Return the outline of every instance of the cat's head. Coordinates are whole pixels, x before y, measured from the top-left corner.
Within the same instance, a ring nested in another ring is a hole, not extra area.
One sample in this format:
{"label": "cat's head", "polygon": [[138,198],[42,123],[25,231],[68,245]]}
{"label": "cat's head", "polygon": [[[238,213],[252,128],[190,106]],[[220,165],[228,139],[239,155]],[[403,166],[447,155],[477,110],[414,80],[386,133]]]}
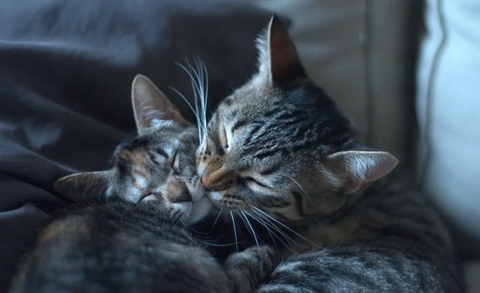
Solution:
{"label": "cat's head", "polygon": [[326,215],[340,208],[350,194],[358,192],[373,181],[389,173],[397,164],[397,159],[389,153],[368,149],[356,142],[349,121],[324,92],[309,79],[298,57],[294,43],[277,17],[273,17],[267,31],[258,39],[259,57],[259,70],[251,80],[236,90],[220,104],[208,125],[208,135],[197,151],[197,171],[207,189],[212,189],[211,198],[216,205],[235,209],[246,209],[252,205],[281,220],[290,221],[302,220],[311,216]]}
{"label": "cat's head", "polygon": [[146,77],[139,75],[133,80],[132,91],[132,100],[138,133],[117,147],[113,159],[113,166],[110,170],[72,174],[56,181],[55,188],[58,192],[72,199],[83,199],[98,196],[104,196],[108,198],[114,196],[133,202],[144,202],[150,204],[166,206],[171,211],[182,216],[190,223],[198,221],[207,214],[211,206],[200,179],[195,172],[195,151],[198,146],[198,135],[194,126],[184,119],[176,108],[160,90]]}

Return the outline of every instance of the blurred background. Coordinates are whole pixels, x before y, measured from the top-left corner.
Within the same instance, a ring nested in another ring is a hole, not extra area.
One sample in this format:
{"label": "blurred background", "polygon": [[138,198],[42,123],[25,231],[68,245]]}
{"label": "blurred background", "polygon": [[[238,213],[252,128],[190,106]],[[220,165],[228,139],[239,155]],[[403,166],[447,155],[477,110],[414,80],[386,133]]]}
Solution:
{"label": "blurred background", "polygon": [[185,64],[199,56],[208,66],[210,84],[209,107],[212,112],[219,100],[249,78],[255,70],[256,56],[254,40],[274,12],[283,18],[296,44],[302,61],[312,79],[326,91],[352,119],[362,141],[370,146],[393,152],[399,156],[403,167],[415,174],[419,185],[429,196],[449,224],[457,251],[463,263],[470,292],[480,292],[480,114],[480,2],[476,0],[251,0],[245,1],[201,0],[178,1],[172,0],[62,0],[1,0],[0,9],[0,292],[4,291],[22,254],[32,242],[39,226],[66,203],[52,189],[54,179],[72,172],[103,169],[115,145],[135,129],[130,102],[130,84],[137,72],[150,77],[193,122],[193,117],[185,104],[169,87],[173,87],[192,99],[189,77],[175,62]]}

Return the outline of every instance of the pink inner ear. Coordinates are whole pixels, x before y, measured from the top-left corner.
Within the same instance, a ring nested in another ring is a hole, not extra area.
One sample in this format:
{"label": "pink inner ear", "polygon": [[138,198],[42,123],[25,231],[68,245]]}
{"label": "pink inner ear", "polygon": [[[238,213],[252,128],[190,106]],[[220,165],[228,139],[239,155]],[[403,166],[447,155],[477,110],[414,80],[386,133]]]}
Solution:
{"label": "pink inner ear", "polygon": [[158,89],[149,79],[141,75],[137,75],[134,80],[132,86],[132,98],[137,126],[138,131],[151,127],[154,120],[174,121],[182,126],[186,126],[190,123],[184,119],[176,108],[168,99],[163,92]]}
{"label": "pink inner ear", "polygon": [[392,155],[386,152],[374,151],[346,151],[333,154],[328,157],[327,166],[338,176],[346,181],[344,186],[347,193],[351,193],[359,191],[365,188],[374,181],[386,175],[393,170],[398,163],[398,160]]}
{"label": "pink inner ear", "polygon": [[291,65],[291,64],[296,62],[297,58],[294,46],[282,25],[273,21],[270,34],[270,56],[272,76],[277,79],[284,79],[287,73],[286,71]]}
{"label": "pink inner ear", "polygon": [[95,172],[91,172],[79,173],[66,176],[59,179],[55,182],[54,187],[56,191],[65,196],[71,199],[75,200],[88,199],[97,196],[101,195],[103,191],[107,188],[109,183],[109,179],[112,171],[97,171]]}
{"label": "pink inner ear", "polygon": [[269,46],[270,68],[273,79],[282,81],[305,76],[305,72],[301,64],[294,44],[288,33],[278,18],[279,17],[274,16],[271,21],[269,32]]}
{"label": "pink inner ear", "polygon": [[178,114],[171,104],[166,101],[162,99],[146,99],[144,100],[136,100],[136,105],[138,102],[138,107],[137,116],[140,121],[141,125],[146,128],[153,126],[152,123],[155,120],[176,121]]}
{"label": "pink inner ear", "polygon": [[389,154],[387,155],[382,155],[378,160],[376,164],[376,165],[371,168],[368,169],[365,175],[365,181],[370,182],[372,182],[386,175],[392,171],[396,166],[398,163],[398,159],[397,159],[393,156]]}
{"label": "pink inner ear", "polygon": [[356,176],[352,178],[348,184],[348,188],[352,193],[360,191],[366,188],[373,182],[377,180],[386,175],[393,170],[398,163],[398,161],[395,157],[388,153],[380,152],[377,153],[373,152],[372,153],[359,155],[358,160],[363,160],[363,172],[361,173],[357,169]]}

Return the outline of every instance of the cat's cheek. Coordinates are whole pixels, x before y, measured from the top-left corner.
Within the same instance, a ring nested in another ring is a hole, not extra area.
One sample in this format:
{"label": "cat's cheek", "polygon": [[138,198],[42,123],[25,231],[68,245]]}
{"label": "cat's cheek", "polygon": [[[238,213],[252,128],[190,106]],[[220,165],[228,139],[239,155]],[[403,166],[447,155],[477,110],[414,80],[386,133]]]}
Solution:
{"label": "cat's cheek", "polygon": [[197,174],[200,178],[203,176],[203,172],[204,173],[207,166],[207,163],[205,162],[199,162],[197,165],[196,170]]}
{"label": "cat's cheek", "polygon": [[207,195],[210,199],[212,201],[217,202],[221,200],[222,200],[222,196],[218,192],[211,190],[213,191],[210,191]]}
{"label": "cat's cheek", "polygon": [[201,220],[207,216],[213,208],[212,204],[209,199],[205,197],[200,200],[194,203],[193,204],[190,216],[187,220],[188,224],[193,224]]}

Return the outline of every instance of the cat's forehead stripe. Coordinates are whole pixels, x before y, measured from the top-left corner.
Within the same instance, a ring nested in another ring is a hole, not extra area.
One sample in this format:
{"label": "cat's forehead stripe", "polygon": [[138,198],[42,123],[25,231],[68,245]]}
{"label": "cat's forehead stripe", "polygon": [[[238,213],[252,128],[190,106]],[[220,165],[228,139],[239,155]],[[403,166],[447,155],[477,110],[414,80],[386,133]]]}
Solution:
{"label": "cat's forehead stripe", "polygon": [[145,173],[141,172],[138,170],[134,170],[133,172],[136,176],[140,177],[145,180],[147,180],[147,175]]}
{"label": "cat's forehead stripe", "polygon": [[120,154],[120,158],[131,162],[136,165],[145,165],[147,164],[147,160],[145,156],[145,153],[140,151],[131,151],[127,149],[124,149]]}
{"label": "cat's forehead stripe", "polygon": [[245,119],[238,119],[233,125],[231,128],[232,135],[237,129],[238,129],[243,126],[247,124],[247,120]]}
{"label": "cat's forehead stripe", "polygon": [[265,176],[273,174],[279,170],[281,169],[281,165],[279,164],[275,164],[277,165],[274,165],[266,169],[259,173],[262,175]]}

